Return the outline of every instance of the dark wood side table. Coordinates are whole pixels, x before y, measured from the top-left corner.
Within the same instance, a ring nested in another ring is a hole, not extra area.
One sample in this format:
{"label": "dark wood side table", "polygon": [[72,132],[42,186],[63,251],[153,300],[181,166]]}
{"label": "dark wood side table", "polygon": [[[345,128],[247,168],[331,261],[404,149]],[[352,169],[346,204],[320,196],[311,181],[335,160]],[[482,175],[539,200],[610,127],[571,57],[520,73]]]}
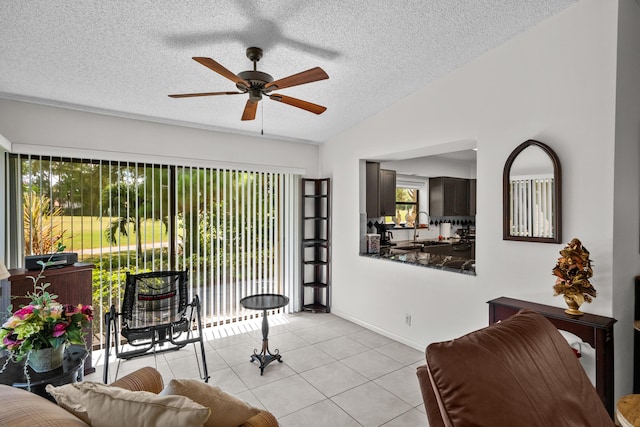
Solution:
{"label": "dark wood side table", "polygon": [[[71,345],[65,350],[63,362],[63,366],[51,371],[39,373],[34,371],[29,367],[27,367],[30,379],[29,385],[24,374],[24,367],[25,359],[17,363],[9,362],[5,370],[0,376],[0,384],[10,385],[17,388],[28,389],[30,385],[32,392],[48,399],[54,401],[52,397],[46,392],[45,387],[49,384],[56,386],[67,384],[83,380],[84,374],[83,368],[85,360],[88,356],[88,352],[84,347],[76,345]],[[0,358],[0,367],[5,365],[6,357]]]}
{"label": "dark wood side table", "polygon": [[617,319],[585,313],[581,316],[572,316],[565,313],[563,308],[561,308],[503,297],[488,301],[489,307],[489,323],[492,324],[516,314],[521,309],[528,309],[540,313],[559,329],[570,332],[590,344],[596,351],[596,389],[608,412],[613,417],[615,413],[614,402],[614,351],[613,326]]}
{"label": "dark wood side table", "polygon": [[281,363],[282,361],[278,350],[276,348],[275,353],[271,353],[268,346],[268,337],[269,327],[267,317],[267,310],[277,309],[286,306],[289,302],[289,298],[285,296],[277,294],[258,294],[245,297],[240,300],[240,304],[244,307],[248,309],[263,311],[262,330],[263,339],[262,348],[259,354],[255,348],[250,360],[252,362],[256,360],[260,362],[260,375],[263,375],[264,369],[268,364],[275,360]]}

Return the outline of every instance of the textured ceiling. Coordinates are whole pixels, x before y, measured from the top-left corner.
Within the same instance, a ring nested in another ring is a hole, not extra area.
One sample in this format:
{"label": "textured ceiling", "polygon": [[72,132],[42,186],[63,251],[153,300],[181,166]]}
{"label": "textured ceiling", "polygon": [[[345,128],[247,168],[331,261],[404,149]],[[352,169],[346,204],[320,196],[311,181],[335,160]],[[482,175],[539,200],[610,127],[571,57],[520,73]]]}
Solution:
{"label": "textured ceiling", "polygon": [[[383,0],[316,1],[268,0],[258,1],[206,0],[183,1],[135,0],[85,0],[63,1],[39,0],[2,0],[0,7],[0,98],[17,99],[104,113],[224,131],[266,136],[305,142],[322,143],[395,102],[579,0]],[[249,45],[263,48],[264,56],[257,66],[277,79],[318,66],[328,73],[330,79],[280,90],[279,93],[328,107],[322,116],[267,99],[261,101],[255,121],[240,121],[247,95],[171,99],[168,94],[236,90],[233,83],[191,59],[195,56],[211,57],[235,74],[253,67],[244,52]]]}

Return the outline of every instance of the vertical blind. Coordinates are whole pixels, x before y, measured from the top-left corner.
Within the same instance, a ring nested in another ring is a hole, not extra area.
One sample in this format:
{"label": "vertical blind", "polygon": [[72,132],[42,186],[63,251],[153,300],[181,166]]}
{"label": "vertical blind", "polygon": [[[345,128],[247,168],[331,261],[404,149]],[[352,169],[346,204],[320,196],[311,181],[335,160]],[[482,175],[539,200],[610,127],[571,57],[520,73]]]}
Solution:
{"label": "vertical blind", "polygon": [[[65,251],[78,253],[79,259],[96,265],[93,275],[93,305],[99,320],[112,304],[119,308],[126,273],[163,270],[188,270],[190,291],[200,296],[204,323],[214,325],[256,315],[255,311],[246,312],[239,303],[242,297],[257,293],[280,293],[290,297],[291,304],[282,310],[297,311],[297,282],[299,263],[299,176],[293,174],[243,171],[188,166],[160,165],[80,159],[67,159],[18,155],[9,162],[21,178],[16,199],[23,211],[24,255],[51,253],[59,242],[66,246]],[[93,328],[102,335],[102,324]]]}
{"label": "vertical blind", "polygon": [[521,178],[510,180],[511,201],[510,210],[512,222],[511,225],[511,234],[515,236],[532,237],[553,237],[554,230],[552,230],[554,182],[553,178]]}

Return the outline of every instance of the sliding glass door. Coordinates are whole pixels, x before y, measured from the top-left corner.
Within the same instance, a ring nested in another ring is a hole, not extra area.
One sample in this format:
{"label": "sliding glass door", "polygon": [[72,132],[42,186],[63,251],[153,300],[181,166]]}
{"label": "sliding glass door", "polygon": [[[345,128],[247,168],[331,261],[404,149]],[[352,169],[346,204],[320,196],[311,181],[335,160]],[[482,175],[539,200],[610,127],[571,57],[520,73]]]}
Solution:
{"label": "sliding glass door", "polygon": [[[286,310],[295,312],[297,297],[299,181],[298,175],[196,167],[180,165],[156,165],[122,162],[13,155],[8,167],[20,180],[11,198],[14,212],[22,212],[19,228],[24,246],[16,251],[16,260],[22,255],[50,253],[58,243],[63,244],[68,252],[77,252],[79,260],[96,265],[93,276],[93,303],[99,320],[112,304],[119,308],[126,272],[165,270],[189,270],[191,292],[200,295],[205,323],[213,325],[255,315],[255,312],[245,312],[238,302],[242,297],[257,293],[278,293],[290,296],[292,303]],[[94,324],[94,331],[101,331],[102,325]]]}

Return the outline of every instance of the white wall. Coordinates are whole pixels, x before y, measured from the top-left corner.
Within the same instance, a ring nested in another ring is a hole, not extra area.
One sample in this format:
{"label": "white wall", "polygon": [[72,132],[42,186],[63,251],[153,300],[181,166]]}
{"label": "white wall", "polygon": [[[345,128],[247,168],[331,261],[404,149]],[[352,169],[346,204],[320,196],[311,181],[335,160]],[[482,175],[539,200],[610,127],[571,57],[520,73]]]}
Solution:
{"label": "white wall", "polygon": [[103,115],[16,101],[0,99],[0,144],[3,137],[11,143],[11,151],[20,153],[130,161],[153,162],[165,164],[185,164],[195,166],[209,166],[234,169],[247,169],[262,171],[291,171],[311,177],[318,177],[318,146],[236,134],[224,133]]}
{"label": "white wall", "polygon": [[[562,307],[564,300],[553,296],[551,271],[564,244],[543,244],[502,240],[502,173],[505,160],[513,149],[529,138],[550,144],[560,158],[563,175],[563,243],[578,236],[590,251],[594,264],[594,283],[599,296],[582,310],[610,317],[617,314],[614,304],[631,304],[629,281],[638,271],[637,156],[623,165],[635,168],[633,220],[637,223],[628,235],[620,234],[621,246],[634,246],[635,267],[626,267],[620,276],[613,274],[614,164],[617,176],[624,160],[614,157],[615,142],[617,1],[584,0],[571,7],[337,137],[321,147],[323,175],[333,177],[333,240],[332,256],[333,312],[378,330],[422,350],[430,342],[450,339],[488,324],[487,301],[502,295]],[[360,190],[359,158],[382,158],[390,151],[418,151],[422,147],[464,140],[477,140],[477,277],[361,257],[358,253],[358,217],[364,209],[361,198],[354,197]],[[616,342],[616,395],[630,393],[631,354]],[[412,314],[412,326],[405,325],[405,313]],[[616,325],[616,333],[629,325]]]}

